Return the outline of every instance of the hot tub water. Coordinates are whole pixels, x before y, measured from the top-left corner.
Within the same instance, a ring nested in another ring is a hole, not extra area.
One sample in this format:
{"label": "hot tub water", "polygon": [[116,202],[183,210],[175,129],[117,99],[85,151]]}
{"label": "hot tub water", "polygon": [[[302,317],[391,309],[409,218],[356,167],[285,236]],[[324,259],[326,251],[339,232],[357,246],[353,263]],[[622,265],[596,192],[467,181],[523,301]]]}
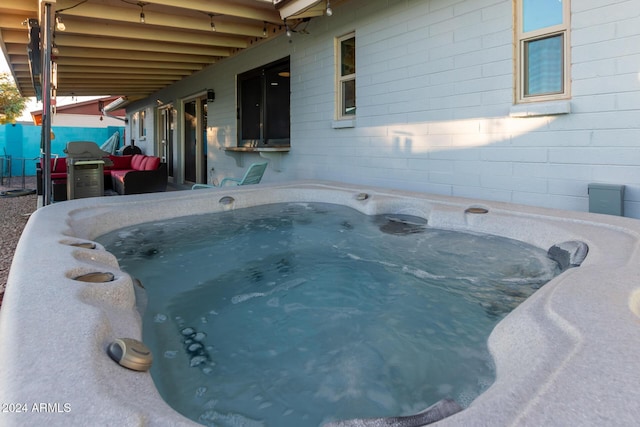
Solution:
{"label": "hot tub water", "polygon": [[262,206],[225,213],[188,217],[130,227],[102,236],[98,241],[119,258],[120,267],[144,283],[148,300],[144,312],[144,341],[155,354],[152,372],[157,388],[168,403],[183,414],[206,425],[316,426],[333,419],[393,416],[416,413],[442,398],[452,397],[465,407],[493,382],[494,371],[485,341],[497,322],[534,291],[559,273],[558,266],[540,249],[504,238],[428,228],[420,219],[393,215],[370,217],[338,205],[294,203]]}

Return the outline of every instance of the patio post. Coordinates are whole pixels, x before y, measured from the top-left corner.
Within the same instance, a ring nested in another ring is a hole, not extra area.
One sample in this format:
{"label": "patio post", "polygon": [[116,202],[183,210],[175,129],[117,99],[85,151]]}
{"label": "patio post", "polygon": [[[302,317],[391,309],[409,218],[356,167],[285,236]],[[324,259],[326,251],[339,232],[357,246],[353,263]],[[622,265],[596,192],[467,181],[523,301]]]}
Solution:
{"label": "patio post", "polygon": [[42,127],[43,162],[42,161],[43,181],[43,205],[45,206],[51,203],[51,131],[51,58],[52,36],[52,4],[56,0],[41,0],[41,30],[43,54],[42,63],[42,94],[43,104]]}

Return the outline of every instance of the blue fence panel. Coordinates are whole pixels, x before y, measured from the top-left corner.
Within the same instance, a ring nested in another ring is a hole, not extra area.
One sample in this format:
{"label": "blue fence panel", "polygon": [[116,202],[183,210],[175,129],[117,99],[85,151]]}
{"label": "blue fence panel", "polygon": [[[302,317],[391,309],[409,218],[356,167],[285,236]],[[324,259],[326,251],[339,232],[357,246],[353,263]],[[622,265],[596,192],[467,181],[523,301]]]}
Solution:
{"label": "blue fence panel", "polygon": [[[33,125],[18,123],[14,125],[0,125],[0,162],[4,162],[0,167],[4,176],[9,176],[8,161],[11,158],[11,176],[32,176],[36,174],[36,163],[41,153],[42,127]],[[57,155],[61,157],[65,156],[64,150],[68,141],[92,141],[101,145],[118,130],[120,134],[120,145],[123,144],[124,127],[116,127],[112,126],[103,128],[81,127],[72,127],[52,126],[51,155]]]}

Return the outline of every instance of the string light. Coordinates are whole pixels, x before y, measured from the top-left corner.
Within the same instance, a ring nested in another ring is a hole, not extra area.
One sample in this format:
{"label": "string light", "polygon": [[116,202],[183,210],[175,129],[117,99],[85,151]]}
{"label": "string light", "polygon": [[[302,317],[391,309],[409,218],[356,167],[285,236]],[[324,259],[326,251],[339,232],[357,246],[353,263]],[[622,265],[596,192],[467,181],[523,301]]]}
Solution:
{"label": "string light", "polygon": [[56,14],[55,19],[56,25],[56,29],[60,31],[64,31],[66,30],[66,26],[63,21],[62,17],[60,15]]}
{"label": "string light", "polygon": [[140,7],[139,22],[143,24],[146,23],[146,19],[144,11],[144,6],[150,4],[142,1],[134,2],[126,0],[121,0],[122,2]]}
{"label": "string light", "polygon": [[66,27],[60,14],[64,11],[66,11],[77,7],[87,2],[89,0],[82,0],[77,3],[69,7],[64,8],[62,9],[58,9],[55,14],[55,19],[56,29],[59,31],[65,31]]}
{"label": "string light", "polygon": [[284,23],[286,31],[286,36],[290,38],[292,34],[292,33],[287,22],[286,17],[284,20]]}
{"label": "string light", "polygon": [[140,23],[145,23],[145,18],[144,9],[143,9],[146,4],[147,3],[142,2],[138,2],[138,7],[139,5],[141,9],[140,16]]}

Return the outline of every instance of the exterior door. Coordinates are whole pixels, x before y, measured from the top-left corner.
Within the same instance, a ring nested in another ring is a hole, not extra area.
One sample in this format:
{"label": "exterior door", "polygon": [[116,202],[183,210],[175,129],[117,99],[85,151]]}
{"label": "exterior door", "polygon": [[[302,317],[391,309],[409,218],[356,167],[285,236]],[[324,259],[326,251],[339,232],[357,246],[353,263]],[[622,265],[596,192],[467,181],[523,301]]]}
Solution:
{"label": "exterior door", "polygon": [[174,178],[174,149],[173,142],[174,144],[173,132],[174,128],[173,121],[173,110],[170,106],[169,108],[164,108],[160,110],[161,114],[161,139],[160,137],[161,144],[159,153],[160,153],[163,162],[167,164],[169,178]]}
{"label": "exterior door", "polygon": [[205,96],[189,100],[184,103],[184,136],[183,141],[184,163],[184,181],[188,183],[206,183],[207,178],[206,155],[207,142],[206,133],[207,107],[206,98]]}
{"label": "exterior door", "polygon": [[185,123],[184,130],[184,179],[186,182],[195,183],[197,175],[196,166],[196,159],[198,136],[198,115],[197,100],[192,100],[184,103],[184,119]]}
{"label": "exterior door", "polygon": [[199,160],[198,165],[198,169],[200,178],[199,183],[207,183],[207,175],[208,171],[207,166],[207,150],[208,146],[207,131],[207,124],[208,104],[206,98],[200,98],[200,111],[201,123],[200,132],[202,140],[200,147],[200,154],[198,157]]}

